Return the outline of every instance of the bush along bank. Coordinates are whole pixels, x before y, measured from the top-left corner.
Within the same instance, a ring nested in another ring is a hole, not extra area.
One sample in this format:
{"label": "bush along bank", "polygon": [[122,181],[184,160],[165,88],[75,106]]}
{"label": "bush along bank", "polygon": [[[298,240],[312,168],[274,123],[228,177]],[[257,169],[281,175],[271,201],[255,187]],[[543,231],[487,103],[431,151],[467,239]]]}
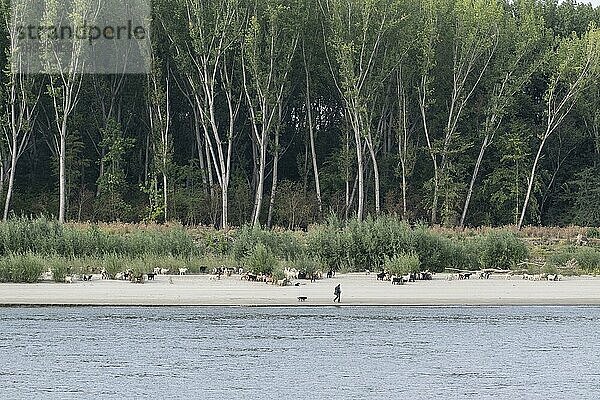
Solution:
{"label": "bush along bank", "polygon": [[[210,272],[220,268],[238,269],[280,277],[285,269],[294,269],[309,276],[330,271],[350,272],[379,271],[388,266],[399,272],[413,272],[418,269],[422,271],[441,272],[446,268],[473,270],[485,268],[514,269],[530,256],[525,242],[510,231],[498,230],[487,230],[479,236],[432,230],[424,226],[412,227],[392,216],[360,221],[354,220],[344,223],[333,218],[304,232],[259,229],[250,226],[227,232],[205,229],[186,229],[182,227],[163,227],[159,229],[112,229],[95,225],[68,226],[46,219],[16,219],[0,224],[0,282],[35,282],[45,273],[51,273],[58,282],[68,275],[105,272],[110,279],[127,269],[149,273],[156,268],[175,273],[182,268],[192,273]],[[588,253],[575,255],[582,265],[596,265],[595,249]],[[557,263],[569,255],[557,257]]]}

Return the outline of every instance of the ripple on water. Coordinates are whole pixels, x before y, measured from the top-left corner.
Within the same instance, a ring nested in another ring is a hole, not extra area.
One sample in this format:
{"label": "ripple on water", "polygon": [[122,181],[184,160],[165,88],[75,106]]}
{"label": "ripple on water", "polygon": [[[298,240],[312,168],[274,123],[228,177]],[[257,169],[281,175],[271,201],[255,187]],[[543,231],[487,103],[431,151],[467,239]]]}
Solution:
{"label": "ripple on water", "polygon": [[428,399],[468,398],[479,399],[560,399],[565,398],[594,399],[599,388],[600,342],[581,339],[596,331],[600,320],[600,307],[432,307],[252,308],[90,308],[28,308],[0,309],[0,399],[27,398],[52,399],[176,398],[245,399],[275,398],[314,399],[323,398],[338,399],[393,398]]}

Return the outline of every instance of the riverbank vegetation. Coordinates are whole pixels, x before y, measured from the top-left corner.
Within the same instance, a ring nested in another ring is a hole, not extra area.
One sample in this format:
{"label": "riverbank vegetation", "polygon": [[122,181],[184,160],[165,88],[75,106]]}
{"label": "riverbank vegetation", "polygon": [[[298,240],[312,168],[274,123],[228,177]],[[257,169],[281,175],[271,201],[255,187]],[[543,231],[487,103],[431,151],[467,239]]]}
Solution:
{"label": "riverbank vegetation", "polygon": [[[425,271],[442,272],[447,268],[471,270],[490,269],[528,270],[538,273],[544,270],[576,274],[600,272],[600,240],[592,238],[583,246],[577,244],[577,232],[595,232],[581,228],[547,229],[539,232],[502,229],[468,230],[431,229],[424,226],[411,226],[396,218],[384,217],[362,221],[352,220],[346,223],[332,216],[324,224],[312,226],[306,231],[266,230],[249,226],[226,231],[202,227],[188,228],[177,225],[79,224],[59,224],[56,220],[17,218],[0,224],[0,282],[36,282],[44,277],[62,282],[67,275],[99,274],[103,269],[111,279],[127,269],[139,274],[151,272],[157,267],[175,274],[184,267],[190,273],[209,273],[218,268],[242,269],[257,274],[281,276],[286,268],[304,272],[309,276],[318,271],[324,273],[330,270],[345,272],[379,271],[385,269],[401,272]],[[545,236],[531,236],[532,232]]]}

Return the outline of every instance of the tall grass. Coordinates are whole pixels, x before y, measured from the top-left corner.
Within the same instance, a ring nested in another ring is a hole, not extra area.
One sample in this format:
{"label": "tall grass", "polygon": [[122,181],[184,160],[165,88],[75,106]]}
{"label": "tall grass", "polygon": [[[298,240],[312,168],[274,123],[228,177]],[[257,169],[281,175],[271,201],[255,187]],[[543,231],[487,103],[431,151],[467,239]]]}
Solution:
{"label": "tall grass", "polygon": [[260,243],[244,258],[244,265],[247,270],[256,274],[270,275],[278,266],[278,261],[269,249],[264,244]]}
{"label": "tall grass", "polygon": [[[396,264],[413,260],[405,255],[416,256],[420,269],[440,272],[449,267],[473,270],[481,268],[513,268],[528,257],[528,250],[524,242],[513,232],[488,229],[463,233],[449,230],[433,229],[423,226],[412,227],[392,217],[343,222],[332,217],[325,224],[312,227],[309,232],[273,231],[246,226],[235,231],[223,232],[210,229],[185,229],[180,226],[161,227],[137,225],[62,225],[52,220],[19,218],[0,224],[0,280],[5,281],[34,281],[38,279],[36,265],[50,268],[60,282],[66,274],[98,273],[103,269],[112,277],[127,269],[143,272],[151,272],[156,268],[165,268],[176,274],[179,268],[186,268],[192,273],[210,271],[214,268],[244,266],[249,270],[266,273],[281,269],[276,266],[291,266],[303,271],[330,270],[357,271],[382,269],[393,260]],[[576,257],[585,268],[596,268],[596,253],[581,253]]]}
{"label": "tall grass", "polygon": [[303,247],[299,238],[294,232],[286,231],[281,232],[265,230],[255,227],[244,226],[234,234],[231,251],[236,260],[242,260],[253,251],[259,244],[269,249],[272,254],[279,259],[289,261],[294,260],[304,252]]}
{"label": "tall grass", "polygon": [[34,283],[38,281],[45,269],[45,265],[41,258],[35,255],[29,253],[27,254],[11,254],[3,256],[0,260],[0,282],[5,283],[9,282],[16,283]]}
{"label": "tall grass", "polygon": [[66,225],[62,225],[55,221],[44,218],[34,219],[18,218],[0,224],[0,255],[30,253],[47,256],[78,257],[100,257],[114,255],[134,258],[149,255],[165,255],[186,257],[202,255],[204,251],[203,246],[195,241],[185,229],[178,227],[166,230],[138,230],[128,233],[113,233],[101,229],[96,225],[84,227]]}
{"label": "tall grass", "polygon": [[336,222],[317,227],[309,233],[307,241],[309,250],[328,268],[356,271],[379,269],[384,267],[384,262],[404,254],[415,254],[419,259],[421,269],[442,272],[446,267],[473,270],[481,268],[490,268],[507,269],[512,268],[529,257],[526,244],[513,233],[501,231],[490,231],[483,236],[462,235],[442,233],[420,226],[413,229],[404,223],[392,218],[386,217],[376,220],[368,219],[364,222],[352,221],[346,225],[341,225]]}
{"label": "tall grass", "polygon": [[417,273],[421,271],[421,266],[419,258],[416,253],[412,253],[408,254],[403,253],[387,259],[384,264],[384,269],[390,273],[396,275],[406,275],[414,273]]}
{"label": "tall grass", "polygon": [[567,268],[575,266],[580,269],[588,273],[596,273],[600,272],[600,249],[589,247],[582,247],[568,246],[559,249],[548,256],[548,264],[558,268]]}

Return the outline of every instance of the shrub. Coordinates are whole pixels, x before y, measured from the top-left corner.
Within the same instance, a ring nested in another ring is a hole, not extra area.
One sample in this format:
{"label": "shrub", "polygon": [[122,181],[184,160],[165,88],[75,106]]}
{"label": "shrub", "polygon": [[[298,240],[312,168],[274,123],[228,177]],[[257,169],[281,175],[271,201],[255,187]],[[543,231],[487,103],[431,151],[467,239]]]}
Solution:
{"label": "shrub", "polygon": [[391,258],[386,258],[384,265],[384,269],[390,273],[394,275],[405,275],[413,273],[417,273],[421,271],[421,264],[419,258],[417,254],[413,252],[414,253],[402,253]]}
{"label": "shrub", "polygon": [[375,268],[380,264],[378,261],[376,245],[374,238],[374,227],[372,221],[369,219],[364,222],[353,220],[348,224],[347,230],[349,234],[349,239],[347,249],[351,268],[356,271]]}
{"label": "shrub", "polygon": [[499,231],[500,232],[492,232],[483,238],[481,252],[483,265],[488,268],[507,269],[515,268],[517,264],[527,259],[529,253],[525,243],[512,233]]}
{"label": "shrub", "polygon": [[557,267],[549,264],[545,264],[541,270],[541,273],[546,274],[557,274],[558,272],[558,271]]}
{"label": "shrub", "polygon": [[64,283],[66,276],[71,273],[70,268],[67,264],[65,260],[56,260],[51,267],[52,277],[53,281],[59,283]]}
{"label": "shrub", "polygon": [[132,276],[135,278],[141,277],[142,276],[148,272],[148,266],[145,260],[139,259],[133,259],[128,261],[128,268],[131,272]]}
{"label": "shrub", "polygon": [[203,248],[194,242],[193,238],[182,227],[174,227],[163,230],[153,229],[136,229],[133,233],[127,232],[110,232],[100,229],[98,225],[83,227],[67,225],[62,225],[57,222],[42,217],[37,219],[19,218],[0,223],[0,255],[31,253],[46,256],[52,256],[57,255],[70,258],[90,256],[95,257],[113,254],[134,258],[149,254],[160,255],[169,255],[187,257],[204,254]]}
{"label": "shrub", "polygon": [[234,237],[234,242],[232,248],[232,252],[236,260],[240,261],[248,254],[253,251],[258,244],[261,244],[268,248],[276,257],[282,260],[293,260],[302,253],[302,248],[298,240],[294,234],[290,232],[278,232],[267,230],[263,230],[257,227],[244,226],[238,231]]}
{"label": "shrub", "polygon": [[455,252],[452,249],[450,240],[423,227],[419,227],[413,232],[414,238],[414,243],[415,251],[418,255],[421,262],[422,268],[435,272],[442,272],[446,268],[452,265]]}
{"label": "shrub", "polygon": [[327,269],[340,270],[349,265],[348,254],[348,249],[350,238],[346,231],[333,225],[320,226],[315,229],[310,231],[307,240],[307,245],[309,254],[319,260]]}
{"label": "shrub", "polygon": [[598,228],[589,228],[587,232],[588,239],[589,238],[591,238],[600,239],[600,229]]}
{"label": "shrub", "polygon": [[258,274],[270,275],[276,267],[278,263],[276,259],[273,255],[267,248],[263,243],[258,243],[252,252],[244,258],[244,265],[247,270],[252,272]]}
{"label": "shrub", "polygon": [[414,235],[410,228],[406,223],[391,217],[383,217],[373,221],[373,229],[372,236],[374,253],[373,258],[375,269],[379,269],[383,264],[386,259],[399,254],[414,252]]}
{"label": "shrub", "polygon": [[108,275],[109,279],[115,279],[116,274],[123,271],[125,262],[122,258],[114,254],[106,257],[104,261],[103,266],[105,270]]}
{"label": "shrub", "polygon": [[272,276],[274,280],[282,280],[286,278],[284,271],[279,265],[272,269],[271,276]]}
{"label": "shrub", "polygon": [[573,264],[573,260],[576,261],[576,265],[583,270],[587,272],[595,272],[600,270],[600,251],[589,247],[565,247],[551,254],[548,259],[549,264],[558,268],[566,268]]}
{"label": "shrub", "polygon": [[306,254],[300,257],[299,257],[291,264],[293,268],[297,269],[298,271],[303,272],[307,274],[307,276],[312,276],[319,268],[319,262],[315,259]]}
{"label": "shrub", "polygon": [[472,239],[467,239],[461,242],[452,242],[451,248],[452,256],[452,267],[465,270],[478,270],[483,268],[482,259],[482,247],[481,240],[477,238],[470,238]]}
{"label": "shrub", "polygon": [[574,257],[580,267],[585,270],[589,272],[600,271],[600,251],[594,248],[584,247],[582,248],[578,248],[576,252]]}
{"label": "shrub", "polygon": [[5,283],[12,282],[12,270],[11,265],[5,258],[1,258],[3,259],[0,259],[0,283]]}
{"label": "shrub", "polygon": [[4,257],[0,261],[0,282],[23,283],[34,283],[39,280],[45,268],[41,259],[30,253],[20,255],[16,255],[10,254]]}
{"label": "shrub", "polygon": [[206,249],[208,253],[218,255],[224,255],[228,254],[231,250],[231,239],[228,234],[222,231],[211,230],[204,232],[201,241]]}

